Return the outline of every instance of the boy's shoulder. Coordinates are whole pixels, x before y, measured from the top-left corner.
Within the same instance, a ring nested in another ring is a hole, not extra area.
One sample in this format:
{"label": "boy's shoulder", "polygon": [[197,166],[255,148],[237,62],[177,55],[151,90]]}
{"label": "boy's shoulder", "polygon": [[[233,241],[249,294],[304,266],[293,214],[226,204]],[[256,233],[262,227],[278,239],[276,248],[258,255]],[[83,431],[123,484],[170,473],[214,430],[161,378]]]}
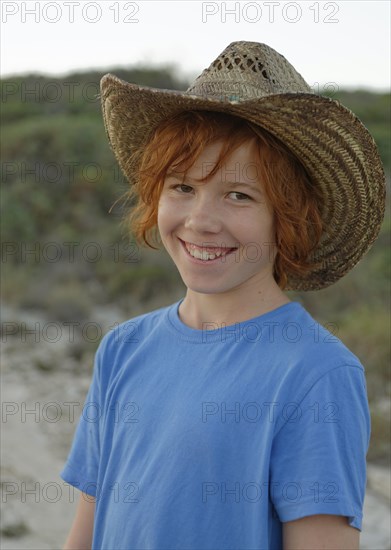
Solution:
{"label": "boy's shoulder", "polygon": [[281,368],[276,370],[286,380],[292,394],[300,395],[319,382],[321,388],[330,376],[342,381],[345,376],[356,377],[363,381],[365,376],[365,369],[360,360],[347,346],[340,338],[340,326],[336,321],[330,321],[321,323],[314,318],[301,304],[297,303],[296,307],[291,309],[291,313],[285,317],[280,333],[279,348]]}
{"label": "boy's shoulder", "polygon": [[[298,345],[298,352],[301,347],[306,350],[308,355],[324,356],[324,358],[330,362],[333,358],[338,358],[338,361],[345,360],[349,362],[361,364],[359,360],[340,338],[340,326],[336,321],[330,320],[321,322],[315,319],[303,305],[297,303],[297,307],[293,310],[295,315],[286,318],[285,323],[282,328],[282,339],[288,344],[302,344],[302,346]],[[294,353],[295,346],[291,346],[291,350]]]}
{"label": "boy's shoulder", "polygon": [[115,323],[111,326],[109,331],[105,334],[100,343],[98,351],[110,351],[110,349],[117,348],[124,344],[135,343],[139,341],[141,336],[150,335],[159,328],[164,321],[168,312],[175,304],[162,307],[149,312],[138,315],[119,323]]}

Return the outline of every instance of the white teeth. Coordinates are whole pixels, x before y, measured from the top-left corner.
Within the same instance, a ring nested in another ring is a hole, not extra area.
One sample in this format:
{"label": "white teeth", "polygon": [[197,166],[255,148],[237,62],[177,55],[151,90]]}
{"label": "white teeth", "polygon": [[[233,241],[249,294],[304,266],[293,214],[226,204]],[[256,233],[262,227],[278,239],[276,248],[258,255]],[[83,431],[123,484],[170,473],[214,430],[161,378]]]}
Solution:
{"label": "white teeth", "polygon": [[227,254],[228,250],[225,251],[221,250],[208,251],[208,250],[204,248],[200,249],[195,247],[195,245],[189,243],[185,243],[186,248],[190,255],[196,259],[200,259],[204,261],[213,260],[217,257]]}

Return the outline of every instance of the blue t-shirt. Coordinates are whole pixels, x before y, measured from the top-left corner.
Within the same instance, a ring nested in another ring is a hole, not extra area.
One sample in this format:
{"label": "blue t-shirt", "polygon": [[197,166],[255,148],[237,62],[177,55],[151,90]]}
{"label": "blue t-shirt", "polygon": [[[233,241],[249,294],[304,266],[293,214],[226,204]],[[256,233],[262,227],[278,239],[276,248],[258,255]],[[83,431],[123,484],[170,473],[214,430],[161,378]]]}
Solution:
{"label": "blue t-shirt", "polygon": [[67,462],[61,475],[65,481],[96,498],[93,549],[155,550],[282,549],[282,523],[315,514],[332,514],[346,516],[353,527],[361,529],[366,477],[366,456],[370,435],[370,420],[364,370],[358,359],[333,335],[315,321],[298,302],[291,302],[261,316],[234,325],[217,327],[213,322],[205,323],[205,330],[192,329],[181,322],[178,315],[179,303],[127,321],[105,335],[97,351],[93,379]]}

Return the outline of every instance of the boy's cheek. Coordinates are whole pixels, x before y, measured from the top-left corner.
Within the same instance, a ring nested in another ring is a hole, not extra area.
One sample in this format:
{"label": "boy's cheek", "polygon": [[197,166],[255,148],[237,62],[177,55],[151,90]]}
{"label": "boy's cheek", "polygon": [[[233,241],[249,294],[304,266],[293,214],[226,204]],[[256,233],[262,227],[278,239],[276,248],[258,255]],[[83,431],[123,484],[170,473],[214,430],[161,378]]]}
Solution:
{"label": "boy's cheek", "polygon": [[166,224],[167,213],[164,200],[160,200],[158,205],[157,214],[157,221],[159,232],[163,229]]}

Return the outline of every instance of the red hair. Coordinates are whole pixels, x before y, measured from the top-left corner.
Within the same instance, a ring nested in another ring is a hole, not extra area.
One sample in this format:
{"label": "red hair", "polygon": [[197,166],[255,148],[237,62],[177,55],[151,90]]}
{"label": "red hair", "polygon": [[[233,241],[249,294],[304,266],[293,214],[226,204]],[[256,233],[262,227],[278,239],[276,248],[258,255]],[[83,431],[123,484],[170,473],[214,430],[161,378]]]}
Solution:
{"label": "red hair", "polygon": [[255,145],[255,160],[259,166],[261,180],[268,200],[274,212],[277,253],[274,265],[274,276],[277,283],[282,289],[286,286],[289,273],[295,276],[304,275],[314,264],[308,262],[308,256],[317,245],[322,233],[322,220],[320,212],[322,203],[321,191],[313,185],[301,163],[282,142],[261,128],[241,118],[217,112],[199,111],[186,111],[160,123],[142,152],[139,161],[139,169],[135,184],[126,195],[137,202],[135,207],[125,219],[137,241],[144,243],[153,248],[152,240],[157,243],[157,223],[158,203],[168,169],[173,168],[184,173],[192,166],[205,147],[216,141],[221,141],[223,145],[217,163],[204,179],[213,175],[222,167],[223,163],[237,147],[247,142]]}

